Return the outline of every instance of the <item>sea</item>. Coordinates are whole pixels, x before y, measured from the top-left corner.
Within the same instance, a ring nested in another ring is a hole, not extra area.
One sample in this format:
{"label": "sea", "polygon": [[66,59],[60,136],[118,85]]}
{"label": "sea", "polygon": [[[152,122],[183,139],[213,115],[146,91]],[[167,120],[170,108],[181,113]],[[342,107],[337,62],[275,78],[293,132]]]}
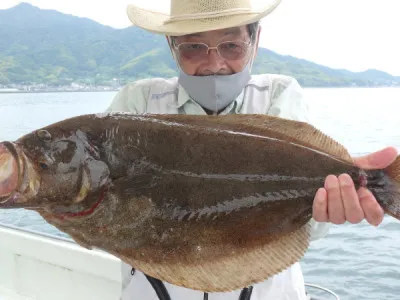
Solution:
{"label": "sea", "polygon": [[[400,300],[400,222],[387,215],[380,226],[374,228],[365,221],[358,224],[333,225],[326,237],[313,242],[301,262],[306,283],[324,287],[333,291],[343,300]],[[344,145],[353,156],[361,156],[389,146],[395,146],[400,152],[400,88],[305,88],[304,95],[310,110],[310,122],[322,131]],[[101,112],[105,110],[117,92],[74,92],[72,93],[36,93],[0,94],[0,141],[13,140],[33,130],[76,115]],[[0,210],[0,223],[8,224],[65,238],[65,234],[48,224],[36,213],[23,210]],[[326,300],[336,299],[327,296]],[[311,291],[319,294],[317,289]]]}

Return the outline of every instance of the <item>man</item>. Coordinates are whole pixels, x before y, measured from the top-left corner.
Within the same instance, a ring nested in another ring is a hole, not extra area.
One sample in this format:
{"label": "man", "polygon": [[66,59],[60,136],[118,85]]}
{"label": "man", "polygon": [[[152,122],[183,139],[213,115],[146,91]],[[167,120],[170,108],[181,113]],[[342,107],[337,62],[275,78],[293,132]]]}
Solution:
{"label": "man", "polygon": [[[137,113],[178,114],[245,114],[262,113],[300,121],[308,121],[307,106],[303,98],[301,88],[295,79],[287,76],[268,74],[250,76],[251,68],[257,52],[260,32],[259,20],[273,11],[279,4],[281,0],[269,0],[259,1],[259,7],[252,6],[249,0],[172,0],[170,15],[145,10],[132,5],[128,6],[128,15],[133,24],[149,31],[165,35],[179,70],[178,78],[164,79],[158,78],[141,80],[127,85],[117,94],[107,111],[127,111]],[[299,264],[296,263],[276,276],[252,287],[227,293],[213,293],[209,295],[158,281],[132,269],[132,274],[129,266],[123,265],[124,289],[122,299],[148,300],[159,299],[201,299],[302,300],[306,299],[303,276]],[[356,191],[349,175],[331,176],[326,177],[325,185],[316,194],[313,207],[313,239],[321,238],[326,234],[329,223],[341,224],[346,221],[357,223],[364,219],[376,226],[383,220],[383,212],[373,196],[368,190],[362,188]],[[393,161],[397,154],[395,149],[389,148],[356,160],[357,165],[365,168],[385,167]]]}

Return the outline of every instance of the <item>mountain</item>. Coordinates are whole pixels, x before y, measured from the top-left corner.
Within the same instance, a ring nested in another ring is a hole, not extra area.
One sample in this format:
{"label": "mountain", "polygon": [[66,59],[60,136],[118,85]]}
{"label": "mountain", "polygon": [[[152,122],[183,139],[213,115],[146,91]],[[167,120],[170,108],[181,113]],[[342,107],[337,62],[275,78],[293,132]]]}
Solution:
{"label": "mountain", "polygon": [[[68,15],[52,10],[44,10],[26,3],[22,3],[14,7],[4,10],[0,10],[0,85],[15,84],[40,84],[55,85],[70,84],[71,82],[97,84],[104,84],[117,77],[120,83],[147,77],[170,77],[176,75],[176,66],[170,54],[165,37],[152,34],[135,27],[130,27],[123,29],[116,29],[99,24],[91,20]],[[369,70],[364,72],[356,73],[345,70],[337,70],[322,66],[309,61],[289,56],[283,56],[264,48],[260,48],[258,56],[254,64],[253,70],[255,74],[268,72],[292,75],[304,86],[367,86],[400,85],[400,78],[378,70]]]}

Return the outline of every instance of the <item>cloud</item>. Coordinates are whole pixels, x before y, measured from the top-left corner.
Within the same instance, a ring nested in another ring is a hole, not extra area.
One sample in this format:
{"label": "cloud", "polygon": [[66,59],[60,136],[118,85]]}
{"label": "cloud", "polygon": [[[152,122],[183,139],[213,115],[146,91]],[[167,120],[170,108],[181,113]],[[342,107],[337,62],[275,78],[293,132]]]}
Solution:
{"label": "cloud", "polygon": [[400,1],[394,0],[369,1],[365,0],[300,0],[284,0],[281,6],[271,15],[262,21],[263,29],[260,45],[283,54],[288,54],[298,57],[307,59],[333,67],[350,69],[356,71],[360,71],[370,68],[380,69],[400,76],[400,61],[398,57],[400,50],[400,45],[397,41],[398,31],[400,27],[400,19],[397,15],[400,10]]}

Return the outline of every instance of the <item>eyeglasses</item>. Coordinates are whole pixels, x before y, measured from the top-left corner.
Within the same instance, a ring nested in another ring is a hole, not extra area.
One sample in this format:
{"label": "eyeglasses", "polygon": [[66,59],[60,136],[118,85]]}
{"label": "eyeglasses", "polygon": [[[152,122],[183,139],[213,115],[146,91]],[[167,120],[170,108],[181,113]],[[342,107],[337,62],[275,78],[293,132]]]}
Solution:
{"label": "eyeglasses", "polygon": [[245,57],[251,44],[251,39],[248,43],[240,41],[226,41],[219,43],[216,47],[211,47],[204,43],[198,43],[184,42],[177,45],[174,44],[175,49],[177,49],[181,58],[185,60],[196,61],[200,61],[206,59],[210,50],[215,49],[219,56],[227,60],[239,60]]}

